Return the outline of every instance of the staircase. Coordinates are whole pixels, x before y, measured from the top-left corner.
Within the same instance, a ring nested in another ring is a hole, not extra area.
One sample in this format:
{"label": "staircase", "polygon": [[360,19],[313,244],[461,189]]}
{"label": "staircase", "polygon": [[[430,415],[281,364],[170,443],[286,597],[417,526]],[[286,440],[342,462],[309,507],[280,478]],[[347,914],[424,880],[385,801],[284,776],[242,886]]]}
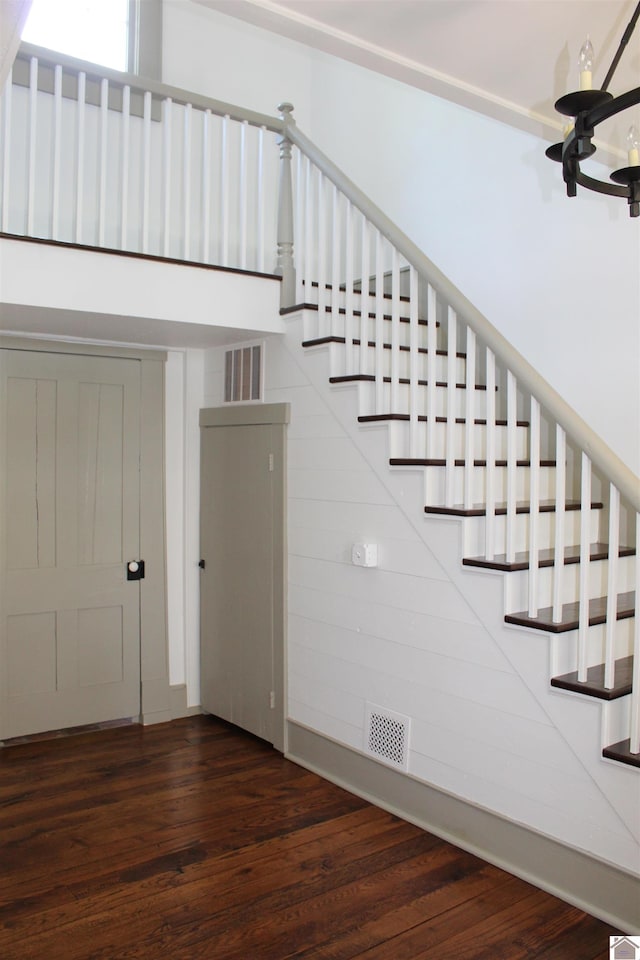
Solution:
{"label": "staircase", "polygon": [[388,430],[389,469],[420,471],[424,479],[424,512],[462,525],[460,562],[468,572],[484,571],[506,578],[504,622],[522,630],[546,634],[552,646],[550,686],[576,695],[600,699],[605,709],[616,710],[613,728],[622,731],[619,741],[599,745],[605,758],[640,768],[640,754],[631,751],[630,737],[621,735],[628,729],[633,682],[635,607],[635,549],[633,531],[621,514],[614,489],[592,472],[587,459],[566,442],[562,429],[552,430],[531,395],[518,395],[512,378],[478,353],[472,331],[462,330],[451,310],[442,309],[432,287],[419,285],[409,269],[396,267],[390,271],[380,270],[365,283],[301,282],[301,301],[282,313],[302,311],[304,329],[302,345],[307,352],[321,347],[329,352],[328,380],[331,385],[353,384],[358,396],[358,422],[378,425]]}

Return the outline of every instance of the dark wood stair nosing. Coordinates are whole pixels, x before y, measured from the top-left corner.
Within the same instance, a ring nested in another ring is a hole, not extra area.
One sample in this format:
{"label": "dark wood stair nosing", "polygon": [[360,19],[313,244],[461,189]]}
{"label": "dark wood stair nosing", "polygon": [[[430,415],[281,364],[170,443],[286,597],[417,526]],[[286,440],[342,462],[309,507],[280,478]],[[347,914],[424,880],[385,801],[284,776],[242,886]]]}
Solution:
{"label": "dark wood stair nosing", "polygon": [[[518,551],[514,561],[508,562],[505,554],[498,554],[491,561],[482,556],[463,558],[462,563],[466,566],[503,572],[512,572],[529,570],[529,551]],[[596,562],[608,559],[609,555],[608,544],[600,542],[590,544],[590,562]],[[538,567],[543,568],[555,566],[555,550],[550,547],[539,551],[538,558]],[[580,562],[580,549],[578,544],[564,547],[564,565],[576,564]],[[635,556],[636,552],[634,547],[620,546],[618,554],[620,558]]]}
{"label": "dark wood stair nosing", "polygon": [[602,752],[603,757],[636,767],[640,769],[640,754],[631,753],[630,748],[630,738],[605,747]]}
{"label": "dark wood stair nosing", "polygon": [[[505,622],[514,625],[556,634],[568,632],[579,628],[579,602],[563,603],[562,614],[562,622],[554,623],[552,618],[553,612],[552,607],[547,607],[539,610],[537,617],[531,618],[526,610],[505,615]],[[589,599],[589,609],[588,620],[589,626],[593,626],[606,623],[607,615],[607,596]],[[630,591],[618,594],[617,601],[616,621],[635,617],[635,591]]]}
{"label": "dark wood stair nosing", "polygon": [[[444,505],[424,507],[424,512],[431,515],[448,515],[458,517],[473,517],[486,515],[486,504],[477,504],[467,509],[461,504],[449,507]],[[539,512],[544,513],[555,512],[555,500],[540,500],[539,505]],[[516,514],[526,514],[530,512],[530,501],[517,501],[516,506]],[[581,509],[581,501],[567,500],[565,504],[565,511],[575,511]],[[506,502],[498,502],[495,506],[495,515],[504,516],[507,512]],[[591,509],[603,509],[603,503],[594,500],[591,504]]]}
{"label": "dark wood stair nosing", "polygon": [[[375,423],[391,421],[399,421],[408,422],[412,419],[409,414],[388,413],[384,414],[358,415],[358,422],[365,423]],[[483,426],[487,425],[486,419],[478,418],[474,418],[474,425]],[[528,428],[530,425],[529,421],[518,420],[515,426]],[[447,423],[448,419],[444,416],[435,416],[435,423]],[[494,425],[507,427],[507,420],[496,419]],[[455,417],[455,423],[461,425],[465,425],[467,420],[463,417]],[[417,421],[421,423],[427,423],[429,418],[425,415],[418,415]],[[401,465],[408,466],[417,466],[424,465],[417,461],[409,462]]]}
{"label": "dark wood stair nosing", "polygon": [[[326,345],[332,343],[346,345],[346,337],[332,334],[325,336],[302,341],[302,348],[308,348]],[[440,348],[436,349],[436,356],[448,357],[448,351]],[[417,353],[425,355],[429,353],[428,347],[418,347]],[[400,352],[410,352],[411,348],[409,345],[399,345]],[[462,359],[466,360],[466,353],[458,351],[456,351],[456,359]],[[358,338],[353,338],[351,342],[353,346],[360,346],[362,341]],[[393,344],[386,342],[382,345],[384,350],[392,350]],[[369,340],[366,345],[371,348],[376,348],[376,341]]]}
{"label": "dark wood stair nosing", "polygon": [[550,678],[552,687],[607,701],[611,701],[629,695],[632,691],[633,657],[632,655],[616,659],[614,669],[614,685],[611,689],[604,686],[605,664],[601,663],[590,666],[587,670],[587,681],[578,681],[578,670]]}
{"label": "dark wood stair nosing", "polygon": [[[376,377],[372,374],[354,374],[350,375],[345,375],[333,376],[328,379],[331,384],[339,384],[363,382],[376,382]],[[411,386],[411,382],[410,378],[404,377],[400,377],[397,382],[401,385],[406,386]],[[449,384],[445,381],[436,381],[436,387],[444,388],[448,388]],[[475,384],[473,389],[486,392],[486,385],[482,384]],[[463,382],[456,382],[455,389],[467,389],[467,384]],[[428,381],[420,378],[417,382],[417,386],[428,387]],[[382,380],[386,384],[390,384],[393,379],[389,376],[383,376]]]}
{"label": "dark wood stair nosing", "polygon": [[[390,458],[389,462],[391,467],[401,467],[422,468],[431,466],[442,467],[447,467],[447,460],[444,458]],[[541,468],[556,468],[556,460],[542,460],[538,463]],[[529,468],[532,461],[524,459],[518,459],[515,466]],[[474,467],[486,467],[487,463],[486,459],[474,459],[473,464]],[[500,468],[508,467],[508,463],[506,459],[499,459],[495,461],[495,467]],[[459,467],[466,467],[466,460],[461,458],[454,459],[454,466]]]}

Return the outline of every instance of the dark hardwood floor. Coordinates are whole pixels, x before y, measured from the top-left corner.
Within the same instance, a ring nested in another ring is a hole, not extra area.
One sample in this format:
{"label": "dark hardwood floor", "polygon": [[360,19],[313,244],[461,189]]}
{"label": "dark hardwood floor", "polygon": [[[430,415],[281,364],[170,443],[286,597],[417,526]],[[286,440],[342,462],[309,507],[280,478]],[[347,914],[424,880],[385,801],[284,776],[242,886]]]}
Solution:
{"label": "dark hardwood floor", "polygon": [[342,790],[286,760],[262,742],[212,717],[195,717],[153,727],[126,726],[64,738],[13,745],[0,750],[0,959],[5,960],[276,960],[349,960],[461,960],[593,960],[607,957],[611,927]]}

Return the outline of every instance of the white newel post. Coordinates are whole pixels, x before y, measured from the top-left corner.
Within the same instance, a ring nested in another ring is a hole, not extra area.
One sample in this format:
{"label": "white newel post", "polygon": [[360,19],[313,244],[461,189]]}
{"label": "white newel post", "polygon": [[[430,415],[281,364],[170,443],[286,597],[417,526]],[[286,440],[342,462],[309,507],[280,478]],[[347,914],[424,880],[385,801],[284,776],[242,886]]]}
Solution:
{"label": "white newel post", "polygon": [[290,116],[294,106],[289,103],[282,103],[278,107],[284,126],[283,133],[278,139],[280,150],[280,166],[277,235],[277,259],[276,274],[282,276],[281,295],[281,307],[292,306],[295,302],[295,272],[293,254],[293,227],[293,202],[291,161],[292,145],[287,136],[287,124],[294,121]]}

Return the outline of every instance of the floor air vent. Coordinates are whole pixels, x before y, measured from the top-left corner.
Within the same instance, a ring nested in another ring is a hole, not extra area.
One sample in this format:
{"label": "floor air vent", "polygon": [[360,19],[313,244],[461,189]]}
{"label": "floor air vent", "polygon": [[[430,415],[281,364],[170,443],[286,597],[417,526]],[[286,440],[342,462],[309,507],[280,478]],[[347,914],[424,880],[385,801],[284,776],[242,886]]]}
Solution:
{"label": "floor air vent", "polygon": [[367,702],[366,707],[365,740],[365,752],[373,757],[398,769],[406,771],[408,767],[408,758],[410,723],[410,718]]}

